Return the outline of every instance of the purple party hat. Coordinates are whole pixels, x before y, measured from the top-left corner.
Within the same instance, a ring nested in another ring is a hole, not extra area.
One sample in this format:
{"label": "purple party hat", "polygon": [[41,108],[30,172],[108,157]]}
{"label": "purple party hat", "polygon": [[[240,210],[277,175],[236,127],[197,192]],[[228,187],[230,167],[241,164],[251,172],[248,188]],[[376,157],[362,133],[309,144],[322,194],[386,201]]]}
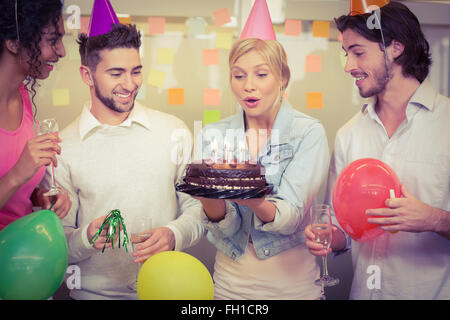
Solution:
{"label": "purple party hat", "polygon": [[89,37],[91,37],[109,33],[113,24],[118,24],[120,23],[109,0],[94,0],[94,3],[91,15],[89,30]]}

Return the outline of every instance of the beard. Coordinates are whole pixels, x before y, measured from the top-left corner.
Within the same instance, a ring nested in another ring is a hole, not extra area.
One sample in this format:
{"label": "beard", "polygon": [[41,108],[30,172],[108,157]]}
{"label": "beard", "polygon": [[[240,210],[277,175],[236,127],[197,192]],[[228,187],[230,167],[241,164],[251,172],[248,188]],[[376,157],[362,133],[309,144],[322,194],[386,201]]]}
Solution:
{"label": "beard", "polygon": [[384,62],[382,67],[378,70],[376,70],[373,74],[373,78],[375,81],[375,85],[371,87],[365,91],[364,92],[362,88],[359,88],[360,96],[364,98],[368,98],[372,96],[377,95],[384,91],[387,85],[391,78],[390,72],[391,68],[389,67],[392,65],[388,65]]}
{"label": "beard", "polygon": [[113,98],[110,98],[105,96],[100,92],[98,84],[95,78],[93,78],[95,94],[98,99],[107,107],[111,110],[115,112],[122,113],[130,112],[134,107],[136,96],[136,94],[133,98],[133,100],[130,108],[124,109],[119,108]]}

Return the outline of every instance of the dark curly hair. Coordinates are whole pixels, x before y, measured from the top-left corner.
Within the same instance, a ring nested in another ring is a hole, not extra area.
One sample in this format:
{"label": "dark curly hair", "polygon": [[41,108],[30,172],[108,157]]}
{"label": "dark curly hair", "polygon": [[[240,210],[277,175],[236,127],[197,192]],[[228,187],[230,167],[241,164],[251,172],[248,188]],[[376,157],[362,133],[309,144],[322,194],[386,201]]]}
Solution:
{"label": "dark curly hair", "polygon": [[[19,53],[23,50],[27,51],[30,58],[27,62],[30,67],[30,74],[39,74],[39,69],[41,65],[39,58],[41,54],[40,45],[42,30],[52,24],[58,31],[57,25],[62,14],[63,2],[60,0],[0,0],[0,57],[5,49],[5,40],[19,40]],[[37,83],[37,79],[28,74],[25,84],[32,96],[32,100],[35,111],[36,111],[34,100],[36,93],[35,87]],[[16,19],[16,4],[17,6],[17,22]]]}
{"label": "dark curly hair", "polygon": [[112,26],[110,33],[91,37],[84,33],[81,33],[76,41],[79,45],[79,50],[82,65],[88,66],[93,71],[95,71],[97,66],[100,61],[100,57],[99,52],[104,49],[127,48],[134,48],[139,50],[141,43],[141,33],[137,30],[135,25],[116,24]]}
{"label": "dark curly hair", "polygon": [[[404,45],[404,52],[394,60],[398,65],[402,66],[402,72],[404,76],[413,76],[421,83],[427,76],[432,62],[428,43],[424,36],[417,18],[406,6],[398,2],[391,1],[390,3],[380,8],[380,14],[381,28],[387,48],[394,39]],[[369,29],[366,22],[373,13],[365,13],[367,14],[347,15],[343,15],[335,20],[337,27],[340,32],[350,29],[356,32],[368,40],[374,42],[378,42],[382,49],[382,37],[379,29]]]}

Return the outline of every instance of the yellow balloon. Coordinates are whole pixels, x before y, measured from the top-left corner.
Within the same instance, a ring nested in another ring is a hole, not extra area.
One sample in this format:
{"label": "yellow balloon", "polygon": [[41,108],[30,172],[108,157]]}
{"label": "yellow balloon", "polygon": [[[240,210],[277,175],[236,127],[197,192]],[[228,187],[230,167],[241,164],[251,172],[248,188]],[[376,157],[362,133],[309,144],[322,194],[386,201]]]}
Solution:
{"label": "yellow balloon", "polygon": [[137,295],[140,300],[212,300],[214,296],[214,287],[212,278],[207,268],[196,258],[186,253],[177,251],[165,251],[157,254],[151,257],[144,263],[139,272],[137,280]]}

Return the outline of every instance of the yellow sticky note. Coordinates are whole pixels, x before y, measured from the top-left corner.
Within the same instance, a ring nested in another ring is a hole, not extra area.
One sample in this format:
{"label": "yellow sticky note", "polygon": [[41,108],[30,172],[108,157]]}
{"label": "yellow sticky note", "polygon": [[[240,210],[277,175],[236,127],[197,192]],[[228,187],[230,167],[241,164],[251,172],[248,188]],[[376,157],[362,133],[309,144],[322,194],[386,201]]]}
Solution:
{"label": "yellow sticky note", "polygon": [[205,125],[216,122],[220,120],[220,110],[204,110],[203,115],[203,124]]}
{"label": "yellow sticky note", "polygon": [[302,29],[302,21],[300,20],[289,20],[289,19],[285,21],[284,30],[284,34],[291,36],[300,36]]}
{"label": "yellow sticky note", "polygon": [[324,38],[329,38],[330,28],[330,22],[328,21],[314,21],[313,24],[313,37]]}
{"label": "yellow sticky note", "polygon": [[169,88],[168,91],[168,104],[171,105],[184,105],[185,101],[184,89],[182,88]]}
{"label": "yellow sticky note", "polygon": [[172,65],[174,61],[174,50],[171,48],[158,48],[157,51],[157,63],[160,64],[165,64]]}
{"label": "yellow sticky note", "polygon": [[60,89],[55,89],[52,91],[53,105],[56,106],[66,106],[70,104],[70,94],[68,89],[64,88]]}
{"label": "yellow sticky note", "polygon": [[310,109],[319,109],[323,108],[323,96],[322,92],[307,92],[307,108]]}
{"label": "yellow sticky note", "polygon": [[229,49],[231,48],[232,44],[233,34],[230,32],[218,32],[216,35],[216,48]]}
{"label": "yellow sticky note", "polygon": [[148,33],[151,34],[164,34],[165,30],[166,17],[149,17],[148,20]]}
{"label": "yellow sticky note", "polygon": [[165,72],[159,70],[153,69],[151,69],[147,81],[148,84],[151,85],[161,88],[164,84],[165,78]]}
{"label": "yellow sticky note", "polygon": [[213,89],[205,88],[204,91],[204,105],[207,106],[219,106],[220,104],[220,89]]}
{"label": "yellow sticky note", "polygon": [[307,57],[306,55],[305,67],[305,71],[308,72],[321,72],[322,66],[322,57],[317,55],[308,55]]}
{"label": "yellow sticky note", "polygon": [[219,63],[219,50],[217,49],[203,49],[203,58],[202,56],[203,65],[218,65]]}

